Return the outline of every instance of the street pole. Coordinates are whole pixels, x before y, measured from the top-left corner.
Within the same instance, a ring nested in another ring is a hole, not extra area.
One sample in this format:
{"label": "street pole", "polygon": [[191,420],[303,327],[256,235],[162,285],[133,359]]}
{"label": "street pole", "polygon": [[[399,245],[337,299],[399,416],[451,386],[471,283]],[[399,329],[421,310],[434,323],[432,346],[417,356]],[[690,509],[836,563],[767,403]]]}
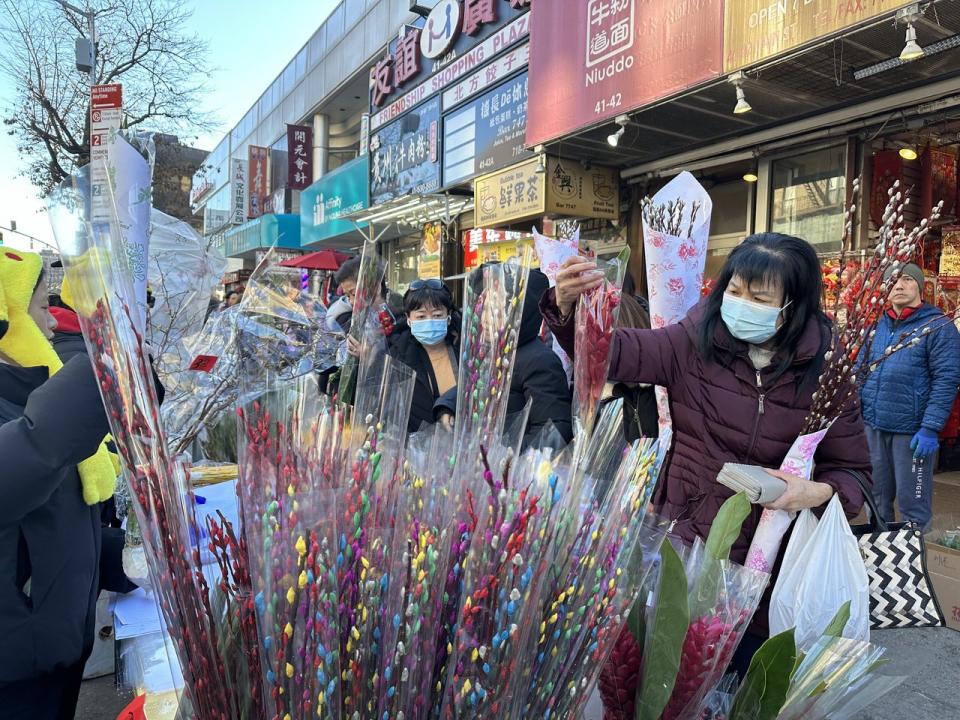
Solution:
{"label": "street pole", "polygon": [[93,10],[84,10],[64,0],[53,0],[65,9],[80,15],[86,19],[87,23],[87,39],[90,41],[92,49],[91,58],[91,65],[88,75],[88,82],[91,89],[96,83],[96,56],[97,58],[96,41],[95,14]]}

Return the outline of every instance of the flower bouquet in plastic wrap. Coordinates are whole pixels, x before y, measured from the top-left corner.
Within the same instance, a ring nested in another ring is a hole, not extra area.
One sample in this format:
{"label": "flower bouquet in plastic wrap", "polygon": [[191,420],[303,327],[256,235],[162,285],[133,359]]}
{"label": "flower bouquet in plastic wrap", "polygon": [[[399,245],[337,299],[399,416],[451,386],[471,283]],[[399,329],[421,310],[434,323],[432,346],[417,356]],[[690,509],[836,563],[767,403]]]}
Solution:
{"label": "flower bouquet in plastic wrap", "polygon": [[[644,248],[651,326],[656,329],[679,322],[699,300],[703,280],[712,209],[712,201],[704,189],[690,173],[682,172],[652,197],[644,199],[642,206]],[[665,388],[656,388],[661,431],[670,426],[669,411]]]}
{"label": "flower bouquet in plastic wrap", "polygon": [[850,607],[848,603],[842,606],[816,643],[805,653],[798,651],[793,630],[787,630],[770,638],[756,652],[729,709],[728,720],[845,720],[852,717],[904,681],[903,677],[880,675],[878,671],[884,664],[884,649],[867,642],[841,637],[850,618]]}
{"label": "flower bouquet in plastic wrap", "polygon": [[668,720],[699,717],[699,710],[706,697],[722,678],[759,602],[768,580],[766,575],[729,562],[729,552],[750,509],[746,496],[736,495],[725,503],[713,524],[706,545],[698,541],[693,548],[684,548],[685,562],[669,543],[664,543],[661,554],[659,582],[653,594],[654,602],[644,618],[642,604],[635,609],[627,628],[619,638],[610,661],[603,668],[600,685],[606,716],[612,720],[631,717]]}
{"label": "flower bouquet in plastic wrap", "polygon": [[603,274],[604,281],[599,287],[585,294],[577,305],[575,313],[575,331],[573,415],[580,428],[588,434],[593,428],[595,417],[607,380],[610,363],[610,350],[619,310],[623,282],[629,258],[629,248],[625,248],[616,258],[608,262],[597,261],[598,270]]}
{"label": "flower bouquet in plastic wrap", "polygon": [[[200,549],[201,522],[195,514],[187,467],[168,450],[139,320],[128,259],[116,212],[108,222],[89,222],[89,183],[86,170],[68,181],[53,195],[49,212],[75,295],[76,309],[100,387],[146,553],[151,579],[165,624],[170,632],[184,679],[184,706],[201,718],[249,717],[254,705],[249,679],[260,675],[248,655],[225,640],[223,617],[216,614],[212,590],[203,566]],[[242,577],[244,560],[237,555],[234,570]]]}
{"label": "flower bouquet in plastic wrap", "polygon": [[148,313],[147,338],[155,358],[157,372],[168,394],[175,394],[184,372],[193,360],[194,356],[189,349],[190,342],[202,329],[206,321],[211,298],[226,268],[226,261],[220,251],[211,245],[189,225],[154,208],[150,214],[150,238],[148,272],[148,282],[155,302]]}

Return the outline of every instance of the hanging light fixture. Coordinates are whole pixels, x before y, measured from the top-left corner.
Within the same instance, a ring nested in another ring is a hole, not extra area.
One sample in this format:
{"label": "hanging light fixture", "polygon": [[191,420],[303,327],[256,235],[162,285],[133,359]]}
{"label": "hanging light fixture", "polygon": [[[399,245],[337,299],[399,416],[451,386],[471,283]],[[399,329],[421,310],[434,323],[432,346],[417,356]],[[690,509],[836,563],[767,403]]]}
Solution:
{"label": "hanging light fixture", "polygon": [[915,28],[912,20],[908,22],[906,34],[906,43],[899,57],[901,61],[908,62],[924,56],[924,50],[917,42],[917,37]]}
{"label": "hanging light fixture", "polygon": [[618,130],[608,136],[607,141],[610,146],[615,148],[618,146],[620,138],[622,137],[625,132],[626,125],[628,124],[629,120],[628,116],[624,115],[621,115],[616,118],[615,122],[619,126]]}
{"label": "hanging light fixture", "polygon": [[758,182],[758,175],[753,171],[749,171],[743,175],[743,180],[748,183],[754,183]]}
{"label": "hanging light fixture", "polygon": [[925,55],[924,49],[918,44],[915,24],[922,16],[920,10],[919,4],[915,4],[902,9],[897,14],[897,19],[907,24],[905,40],[905,45],[898,58],[903,62],[909,62],[920,58]]}
{"label": "hanging light fixture", "polygon": [[899,156],[904,160],[913,161],[918,158],[918,154],[915,148],[911,146],[907,145],[900,148],[898,152]]}
{"label": "hanging light fixture", "polygon": [[746,77],[743,72],[736,72],[728,77],[728,81],[734,85],[736,93],[736,104],[733,110],[734,114],[743,114],[751,111],[752,107],[746,98],[743,87]]}
{"label": "hanging light fixture", "polygon": [[543,145],[538,145],[534,148],[534,152],[538,154],[538,162],[535,168],[535,174],[542,174],[546,173],[546,169],[544,161],[544,149]]}

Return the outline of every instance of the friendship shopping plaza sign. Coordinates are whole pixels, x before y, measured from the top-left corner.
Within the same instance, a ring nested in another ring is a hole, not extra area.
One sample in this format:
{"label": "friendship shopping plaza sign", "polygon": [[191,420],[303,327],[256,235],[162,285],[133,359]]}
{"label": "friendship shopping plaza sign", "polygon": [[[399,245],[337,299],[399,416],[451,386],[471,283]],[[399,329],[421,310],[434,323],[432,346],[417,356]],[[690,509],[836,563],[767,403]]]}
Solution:
{"label": "friendship shopping plaza sign", "polygon": [[[403,68],[400,75],[406,79],[406,74],[416,71],[409,79],[414,80],[424,75],[421,56],[417,55],[411,67],[404,67],[404,54],[415,50],[419,53],[422,36],[419,29],[407,29],[404,37],[397,41],[392,55],[387,56],[372,70],[371,77],[373,113],[370,122],[371,130],[376,130],[422,102],[457,82],[495,56],[518,45],[527,38],[530,30],[530,13],[525,12],[506,25],[495,30],[480,42],[466,49],[399,98],[378,110],[377,99],[385,103],[397,88],[396,75],[398,68]],[[472,42],[472,38],[462,35],[457,44]],[[505,0],[489,0],[506,5]]]}

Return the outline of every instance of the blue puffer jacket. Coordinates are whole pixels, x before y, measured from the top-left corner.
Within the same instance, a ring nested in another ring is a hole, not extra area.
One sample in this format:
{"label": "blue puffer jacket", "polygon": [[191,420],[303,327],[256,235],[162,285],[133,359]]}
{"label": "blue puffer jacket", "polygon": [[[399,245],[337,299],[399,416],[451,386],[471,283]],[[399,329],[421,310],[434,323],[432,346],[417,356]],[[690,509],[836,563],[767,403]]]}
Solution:
{"label": "blue puffer jacket", "polygon": [[[922,427],[940,433],[948,419],[960,382],[960,334],[951,322],[922,338],[918,345],[905,348],[882,361],[876,371],[869,376],[861,391],[864,422],[877,430],[900,434],[914,434]],[[896,321],[884,314],[878,325],[869,358],[871,362],[882,357],[886,348],[899,342],[903,333],[910,333],[943,314],[934,306],[924,303],[918,310],[902,321]]]}

